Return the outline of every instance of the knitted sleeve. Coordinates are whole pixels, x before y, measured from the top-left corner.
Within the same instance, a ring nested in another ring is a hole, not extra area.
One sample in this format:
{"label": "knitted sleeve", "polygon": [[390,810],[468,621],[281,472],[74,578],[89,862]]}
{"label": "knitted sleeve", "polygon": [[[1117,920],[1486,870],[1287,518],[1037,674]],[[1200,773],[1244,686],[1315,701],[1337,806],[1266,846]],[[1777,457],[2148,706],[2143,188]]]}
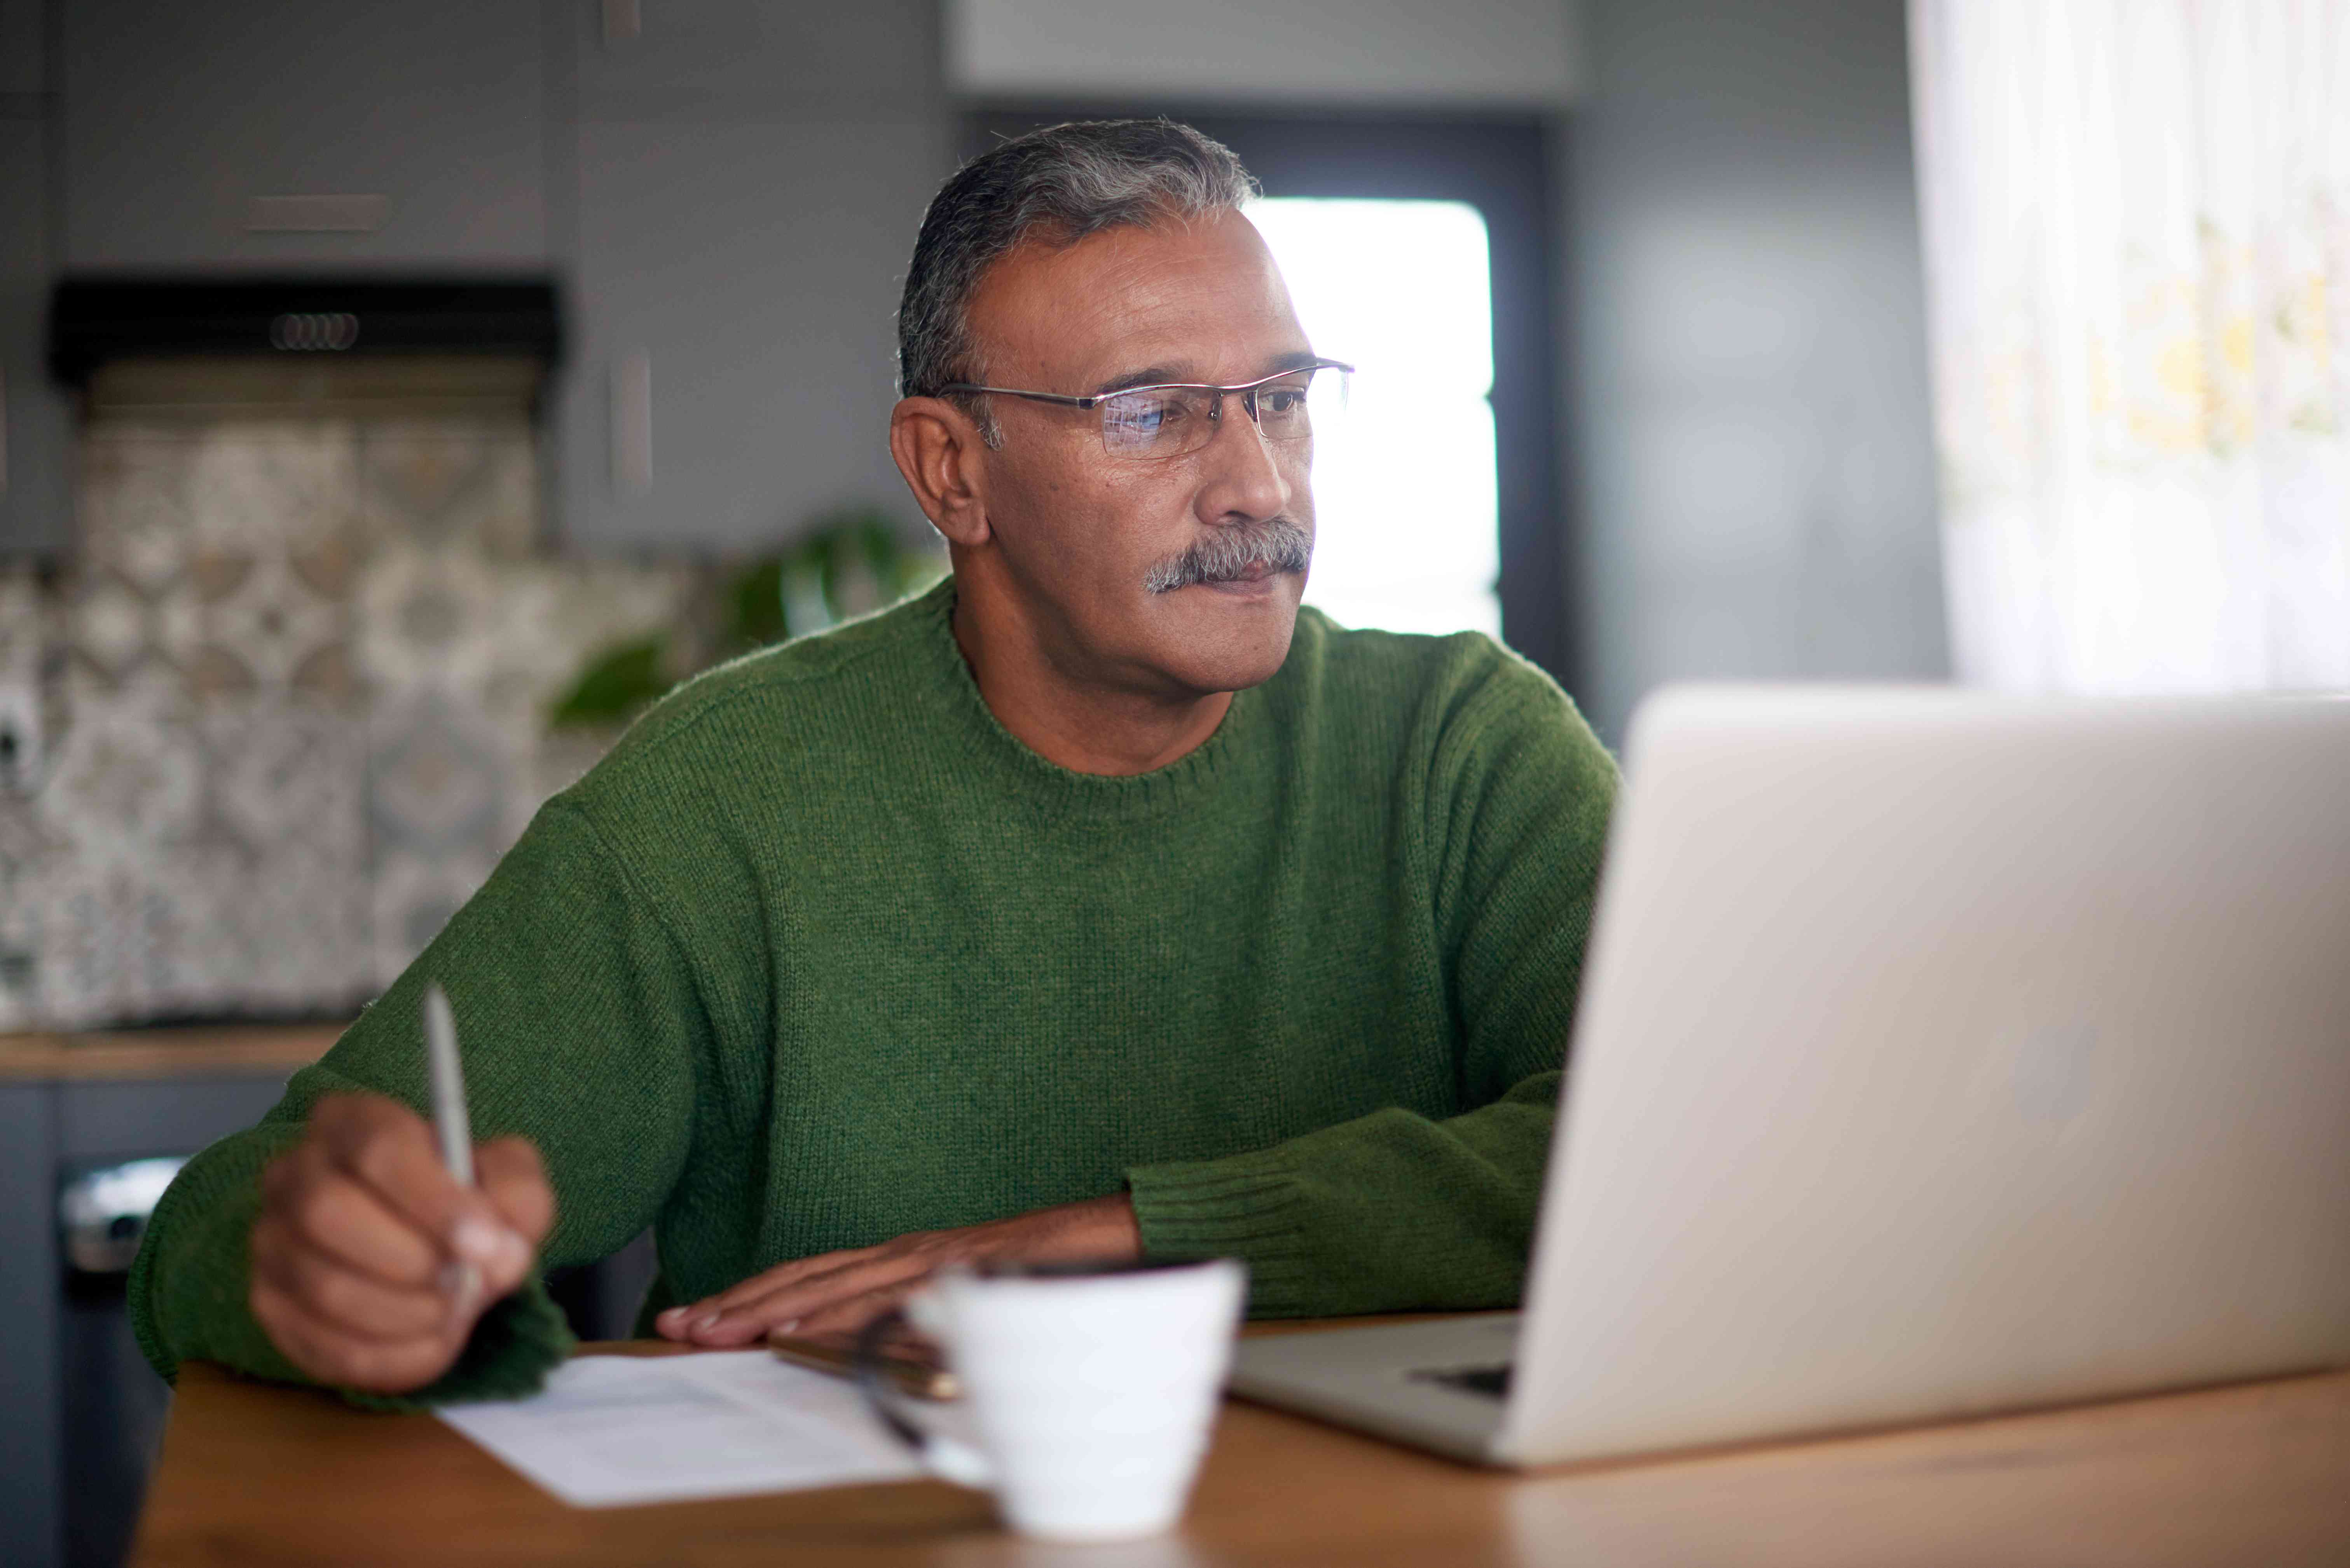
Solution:
{"label": "knitted sleeve", "polygon": [[1445,956],[1461,1113],[1440,1120],[1394,1107],[1236,1157],[1142,1167],[1127,1173],[1146,1251],[1156,1257],[1239,1256],[1251,1266],[1253,1315],[1294,1316],[1513,1306],[1522,1286],[1617,776],[1613,762],[1561,691],[1533,668],[1505,654],[1448,717],[1431,759],[1426,811],[1436,930]]}
{"label": "knitted sleeve", "polygon": [[[270,1379],[302,1381],[247,1310],[249,1234],[259,1207],[258,1178],[269,1160],[298,1141],[311,1107],[328,1094],[372,1091],[422,1109],[428,1102],[420,1013],[421,993],[435,979],[448,991],[457,1022],[475,1138],[520,1134],[540,1149],[557,1199],[557,1219],[542,1251],[543,1267],[594,1260],[619,1247],[649,1223],[684,1165],[693,1116],[696,1061],[704,1055],[706,1029],[692,968],[582,812],[560,798],[545,808],[490,878],[380,1000],[368,1009],[317,1065],[299,1072],[259,1126],[215,1143],[191,1161],[160,1202],[129,1280],[131,1324],[146,1356],[167,1379],[184,1358],[203,1358]],[[486,1313],[457,1365],[438,1382],[401,1400],[350,1396],[361,1403],[400,1407],[528,1393],[571,1344],[560,1315],[536,1281]]]}

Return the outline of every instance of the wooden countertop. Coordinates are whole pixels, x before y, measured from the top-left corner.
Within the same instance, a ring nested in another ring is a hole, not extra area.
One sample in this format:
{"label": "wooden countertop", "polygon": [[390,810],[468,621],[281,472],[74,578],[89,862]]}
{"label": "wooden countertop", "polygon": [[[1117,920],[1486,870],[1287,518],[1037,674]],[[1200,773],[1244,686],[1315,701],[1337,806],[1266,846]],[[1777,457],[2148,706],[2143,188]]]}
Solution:
{"label": "wooden countertop", "polygon": [[285,1074],[317,1061],[348,1026],[341,1023],[287,1024],[240,1024],[78,1033],[0,1033],[0,1082],[55,1080],[137,1081],[209,1075]]}
{"label": "wooden countertop", "polygon": [[143,1568],[236,1564],[640,1564],[943,1565],[959,1568],[1214,1568],[1247,1563],[1304,1565],[1703,1563],[1834,1565],[2338,1563],[2350,1561],[2350,1373],[2314,1376],[1936,1427],[1516,1474],[1479,1470],[1243,1402],[1226,1407],[1186,1519],[1173,1536],[1107,1548],[1040,1547],[1005,1534],[981,1495],[927,1481],[597,1511],[568,1509],[431,1416],[371,1416],[317,1392],[265,1385],[195,1363],[185,1366],[132,1560]]}

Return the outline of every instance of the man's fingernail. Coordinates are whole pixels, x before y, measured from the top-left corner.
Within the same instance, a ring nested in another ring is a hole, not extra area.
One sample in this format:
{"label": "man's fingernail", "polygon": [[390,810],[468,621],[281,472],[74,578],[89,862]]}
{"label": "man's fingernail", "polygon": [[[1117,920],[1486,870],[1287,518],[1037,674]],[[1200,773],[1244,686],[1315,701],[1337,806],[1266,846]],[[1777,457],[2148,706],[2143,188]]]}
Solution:
{"label": "man's fingernail", "polygon": [[476,1263],[486,1264],[494,1261],[500,1248],[499,1229],[477,1216],[467,1215],[459,1219],[453,1228],[451,1239],[452,1248],[460,1256]]}
{"label": "man's fingernail", "polygon": [[722,1314],[716,1311],[704,1314],[694,1320],[691,1325],[691,1331],[697,1333],[705,1332],[714,1326],[721,1321]]}
{"label": "man's fingernail", "polygon": [[799,1326],[799,1319],[787,1319],[772,1325],[771,1333],[788,1334],[795,1332]]}
{"label": "man's fingernail", "polygon": [[660,1325],[674,1327],[683,1321],[686,1310],[682,1307],[673,1307],[658,1314],[656,1321]]}
{"label": "man's fingernail", "polygon": [[463,1257],[474,1263],[511,1273],[527,1266],[530,1252],[521,1238],[514,1231],[471,1214],[459,1220],[452,1232],[452,1248]]}

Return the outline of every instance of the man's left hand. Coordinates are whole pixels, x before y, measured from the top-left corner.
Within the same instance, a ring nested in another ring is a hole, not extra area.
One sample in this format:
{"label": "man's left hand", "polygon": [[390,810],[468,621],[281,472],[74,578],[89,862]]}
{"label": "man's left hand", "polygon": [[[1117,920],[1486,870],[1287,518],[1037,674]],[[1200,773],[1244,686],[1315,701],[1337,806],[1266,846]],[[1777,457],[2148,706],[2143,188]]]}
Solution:
{"label": "man's left hand", "polygon": [[711,1347],[736,1347],[757,1343],[772,1331],[805,1336],[847,1335],[920,1286],[936,1271],[951,1265],[999,1262],[1131,1262],[1140,1258],[1139,1234],[1130,1200],[1124,1193],[969,1227],[910,1233],[873,1247],[830,1252],[778,1265],[699,1303],[660,1313],[655,1325],[663,1337]]}

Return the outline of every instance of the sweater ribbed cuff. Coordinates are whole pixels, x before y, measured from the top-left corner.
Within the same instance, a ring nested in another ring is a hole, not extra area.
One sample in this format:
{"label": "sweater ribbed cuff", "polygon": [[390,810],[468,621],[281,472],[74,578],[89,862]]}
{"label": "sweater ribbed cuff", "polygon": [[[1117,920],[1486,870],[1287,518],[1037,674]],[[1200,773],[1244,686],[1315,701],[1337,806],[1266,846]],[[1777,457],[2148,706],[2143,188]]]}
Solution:
{"label": "sweater ribbed cuff", "polygon": [[567,1359],[577,1343],[561,1312],[536,1275],[484,1313],[456,1363],[434,1383],[406,1395],[382,1395],[350,1389],[338,1390],[349,1403],[367,1408],[395,1412],[413,1412],[448,1404],[522,1398],[540,1390],[550,1369]]}
{"label": "sweater ribbed cuff", "polygon": [[1302,1223],[1305,1202],[1279,1149],[1268,1149],[1208,1161],[1166,1163],[1130,1168],[1126,1174],[1145,1256],[1158,1261],[1233,1256],[1247,1264],[1250,1283],[1249,1315],[1255,1317],[1310,1316],[1311,1263]]}
{"label": "sweater ribbed cuff", "polygon": [[[301,1140],[300,1124],[268,1122],[224,1141],[193,1159],[161,1199],[128,1280],[130,1315],[136,1340],[158,1373],[173,1381],[181,1358],[203,1359],[266,1381],[309,1384],[250,1313],[250,1233],[259,1207],[259,1172],[274,1156]],[[521,1397],[536,1392],[577,1344],[561,1312],[536,1275],[484,1311],[454,1365],[434,1383],[405,1395],[385,1395],[348,1388],[335,1389],[349,1403],[371,1409],[411,1412],[447,1403]]]}

